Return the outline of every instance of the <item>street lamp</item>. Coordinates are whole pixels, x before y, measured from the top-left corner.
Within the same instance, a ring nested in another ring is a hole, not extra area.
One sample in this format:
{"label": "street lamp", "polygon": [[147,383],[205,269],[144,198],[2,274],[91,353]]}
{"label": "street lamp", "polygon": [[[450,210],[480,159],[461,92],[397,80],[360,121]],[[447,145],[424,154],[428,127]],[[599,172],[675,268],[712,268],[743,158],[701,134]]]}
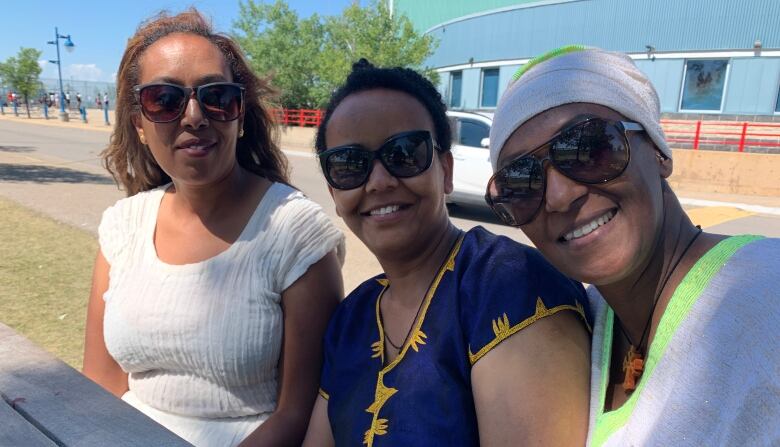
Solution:
{"label": "street lamp", "polygon": [[60,35],[56,26],[55,29],[55,40],[46,42],[49,44],[55,45],[57,49],[57,60],[49,60],[50,63],[55,63],[58,67],[58,72],[60,91],[60,112],[59,114],[60,120],[67,122],[69,119],[68,114],[65,109],[65,102],[62,79],[61,68],[61,60],[59,48],[59,39],[65,39],[64,46],[69,53],[73,51],[75,46],[71,39],[71,35]]}

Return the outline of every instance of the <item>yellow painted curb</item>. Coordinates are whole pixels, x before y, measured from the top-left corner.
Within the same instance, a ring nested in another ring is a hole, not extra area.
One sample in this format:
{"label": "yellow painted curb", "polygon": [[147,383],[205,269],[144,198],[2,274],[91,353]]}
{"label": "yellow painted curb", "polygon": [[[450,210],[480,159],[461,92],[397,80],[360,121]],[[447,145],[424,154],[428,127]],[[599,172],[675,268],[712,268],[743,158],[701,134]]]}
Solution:
{"label": "yellow painted curb", "polygon": [[686,211],[688,215],[694,224],[699,225],[703,228],[711,227],[722,223],[750,216],[755,215],[755,213],[748,212],[737,208],[724,206],[722,207],[707,207],[691,209]]}

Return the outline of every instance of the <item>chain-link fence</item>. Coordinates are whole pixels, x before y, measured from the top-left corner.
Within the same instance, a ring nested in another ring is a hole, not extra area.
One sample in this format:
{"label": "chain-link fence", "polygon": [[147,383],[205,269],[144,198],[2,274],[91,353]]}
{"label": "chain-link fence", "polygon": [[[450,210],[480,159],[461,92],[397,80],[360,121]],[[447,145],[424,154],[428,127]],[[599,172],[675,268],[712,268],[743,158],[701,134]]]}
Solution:
{"label": "chain-link fence", "polygon": [[[106,82],[63,79],[63,91],[70,100],[66,102],[66,106],[69,110],[78,111],[79,104],[77,98],[80,95],[82,107],[96,109],[103,109],[105,100],[107,99],[110,111],[114,109],[116,100],[116,83]],[[43,78],[39,80],[41,84],[39,91],[30,98],[30,106],[37,106],[45,101],[52,107],[59,107],[59,83],[58,79]],[[8,91],[12,91],[10,86],[0,84],[0,103],[7,102]],[[19,97],[19,105],[23,104],[23,98]]]}

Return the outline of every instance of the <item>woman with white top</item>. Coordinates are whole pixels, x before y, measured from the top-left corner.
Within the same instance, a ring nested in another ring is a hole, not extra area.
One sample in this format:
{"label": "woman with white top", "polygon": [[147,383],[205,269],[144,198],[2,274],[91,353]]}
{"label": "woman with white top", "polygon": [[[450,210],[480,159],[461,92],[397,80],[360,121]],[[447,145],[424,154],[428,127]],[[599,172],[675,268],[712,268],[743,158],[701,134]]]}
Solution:
{"label": "woman with white top", "polygon": [[321,340],[329,317],[343,294],[338,253],[343,255],[343,237],[318,206],[288,185],[286,160],[272,139],[274,128],[265,101],[271,89],[253,74],[234,41],[215,32],[195,9],[173,16],[162,15],[141,25],[129,42],[118,71],[117,126],[103,157],[106,167],[130,195],[105,211],[99,230],[100,249],[96,260],[87,319],[84,374],[191,443],[201,446],[258,445],[300,445],[317,392],[322,357]]}

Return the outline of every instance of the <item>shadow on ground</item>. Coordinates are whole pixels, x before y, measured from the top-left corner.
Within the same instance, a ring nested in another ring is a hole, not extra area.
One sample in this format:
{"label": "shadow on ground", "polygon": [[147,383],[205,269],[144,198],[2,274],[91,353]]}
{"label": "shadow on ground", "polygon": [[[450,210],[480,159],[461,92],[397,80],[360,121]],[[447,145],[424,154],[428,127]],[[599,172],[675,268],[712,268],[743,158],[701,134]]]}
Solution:
{"label": "shadow on ground", "polygon": [[35,150],[35,148],[31,146],[20,146],[4,145],[0,145],[0,152],[9,152],[18,153],[27,152],[31,152]]}
{"label": "shadow on ground", "polygon": [[469,205],[460,205],[448,204],[447,208],[450,216],[452,217],[473,220],[485,223],[503,225],[503,221],[502,223],[488,207],[480,207]]}
{"label": "shadow on ground", "polygon": [[45,183],[82,183],[105,184],[114,184],[114,181],[109,177],[61,167],[56,167],[36,165],[8,164],[0,163],[0,181]]}

